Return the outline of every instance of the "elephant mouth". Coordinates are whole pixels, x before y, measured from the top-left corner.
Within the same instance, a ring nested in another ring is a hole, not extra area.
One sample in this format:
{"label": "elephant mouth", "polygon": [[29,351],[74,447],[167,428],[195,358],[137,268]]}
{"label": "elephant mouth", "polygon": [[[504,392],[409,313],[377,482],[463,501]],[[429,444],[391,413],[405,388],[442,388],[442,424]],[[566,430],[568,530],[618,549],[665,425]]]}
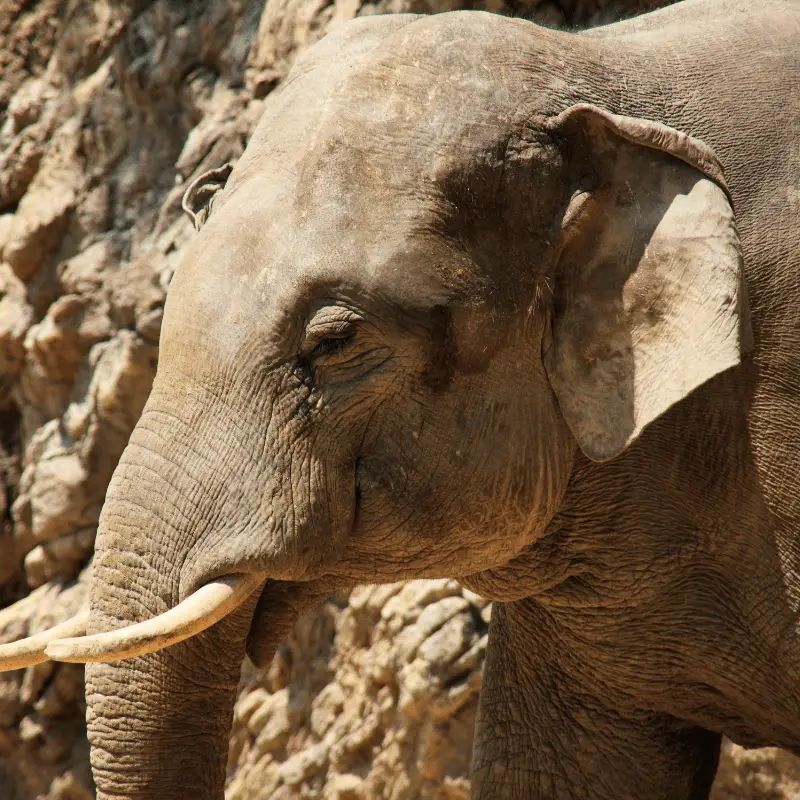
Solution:
{"label": "elephant mouth", "polygon": [[205,584],[173,608],[156,617],[115,630],[93,635],[79,635],[85,632],[88,615],[85,611],[68,621],[35,636],[0,647],[0,672],[42,662],[48,659],[73,663],[112,662],[158,651],[196,635],[216,623],[236,609],[265,584],[265,573],[254,573],[226,575]]}
{"label": "elephant mouth", "polygon": [[[258,664],[259,654],[268,652],[267,642],[273,643],[274,635],[264,635],[264,618],[275,618],[275,606],[295,612],[323,596],[327,588],[336,585],[332,575],[326,574],[322,578],[309,576],[301,582],[269,580],[266,571],[261,571],[227,574],[207,582],[171,609],[153,618],[110,631],[87,635],[89,610],[85,609],[74,617],[43,632],[19,641],[0,646],[0,672],[19,669],[49,660],[76,663],[108,663],[156,652],[195,636],[221,620],[258,592],[259,598],[249,632],[247,650]],[[362,491],[359,472],[356,468],[352,529],[360,512]]]}

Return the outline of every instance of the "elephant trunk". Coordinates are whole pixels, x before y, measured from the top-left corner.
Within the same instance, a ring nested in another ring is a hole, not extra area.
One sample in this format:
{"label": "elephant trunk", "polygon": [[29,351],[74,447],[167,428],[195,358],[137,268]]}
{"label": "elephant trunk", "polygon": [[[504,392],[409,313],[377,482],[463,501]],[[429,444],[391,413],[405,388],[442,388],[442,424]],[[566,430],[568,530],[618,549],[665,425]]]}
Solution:
{"label": "elephant trunk", "polygon": [[[259,665],[266,664],[298,615],[320,603],[332,588],[326,569],[339,552],[352,511],[352,491],[330,491],[313,481],[298,482],[286,454],[288,448],[315,476],[325,472],[318,459],[298,456],[299,447],[264,441],[264,432],[273,429],[288,435],[304,424],[289,400],[277,408],[284,415],[274,422],[270,407],[248,426],[239,410],[252,398],[232,394],[217,398],[198,385],[174,386],[157,378],[151,397],[112,478],[101,515],[92,572],[90,612],[42,635],[0,650],[0,670],[38,662],[47,658],[86,662],[87,722],[98,797],[116,800],[168,800],[187,797],[218,800],[223,796],[228,738],[245,648]],[[334,530],[330,509],[339,503],[342,525],[321,541],[316,532]],[[256,447],[269,454],[257,460],[250,456]]]}
{"label": "elephant trunk", "polygon": [[200,800],[218,800],[223,797],[227,747],[246,634],[253,603],[247,603],[210,630],[168,649],[120,662],[86,664],[87,719],[92,766],[100,800],[169,800],[190,797]]}
{"label": "elephant trunk", "polygon": [[[223,797],[228,740],[246,640],[264,576],[244,575],[244,590],[207,629],[200,631],[185,619],[186,604],[226,586],[226,575],[198,586],[186,580],[190,570],[192,544],[208,513],[208,496],[187,490],[198,486],[185,463],[177,465],[175,453],[159,446],[152,433],[156,422],[144,415],[115,472],[101,516],[93,572],[88,637],[50,646],[74,649],[78,660],[88,660],[80,647],[114,658],[137,654],[113,663],[88,663],[86,671],[87,720],[92,764],[99,798],[110,800],[174,800],[189,797],[199,800],[218,800]],[[171,615],[184,615],[178,633],[190,635],[182,641],[160,637]],[[157,628],[155,638],[136,634],[148,626]],[[140,647],[142,643],[172,646],[152,652],[153,646]],[[207,608],[200,608],[199,618],[208,623]],[[218,596],[210,603],[219,612]]]}

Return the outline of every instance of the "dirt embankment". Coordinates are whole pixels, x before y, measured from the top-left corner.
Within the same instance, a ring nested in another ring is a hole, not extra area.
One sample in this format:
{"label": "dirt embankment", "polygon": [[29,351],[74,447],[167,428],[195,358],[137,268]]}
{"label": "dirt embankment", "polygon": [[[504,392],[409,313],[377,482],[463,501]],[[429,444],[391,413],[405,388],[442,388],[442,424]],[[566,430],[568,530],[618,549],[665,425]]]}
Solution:
{"label": "dirt embankment", "polygon": [[[0,613],[0,641],[9,641],[57,623],[82,605],[86,587],[77,579],[91,556],[100,506],[113,468],[147,397],[154,374],[165,291],[192,228],[179,209],[183,189],[194,175],[239,157],[261,113],[265,96],[282,80],[296,55],[334,26],[359,14],[408,11],[427,12],[470,7],[527,15],[551,26],[606,21],[653,4],[631,0],[562,0],[558,2],[499,0],[333,0],[0,0],[0,607],[27,596],[24,604]],[[471,738],[490,608],[449,581],[359,589],[300,622],[268,671],[245,670],[231,747],[228,800],[275,798],[467,798]],[[85,800],[93,796],[84,727],[81,666],[47,664],[0,676],[0,800]],[[745,754],[737,749],[724,760],[717,800],[800,797],[800,774],[794,761],[780,753]]]}

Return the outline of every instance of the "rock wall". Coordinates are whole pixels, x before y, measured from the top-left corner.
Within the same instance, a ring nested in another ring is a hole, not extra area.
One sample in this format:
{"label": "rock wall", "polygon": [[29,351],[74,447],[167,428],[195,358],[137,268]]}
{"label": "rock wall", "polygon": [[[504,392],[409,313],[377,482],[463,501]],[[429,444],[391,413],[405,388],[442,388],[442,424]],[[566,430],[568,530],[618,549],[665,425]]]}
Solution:
{"label": "rock wall", "polygon": [[245,671],[231,746],[228,800],[316,798],[347,800],[436,798],[440,800],[469,800],[468,767],[490,608],[488,603],[462,589],[453,581],[417,581],[406,584],[360,588],[300,621],[291,639],[283,646],[266,674]]}
{"label": "rock wall", "polygon": [[[173,269],[192,230],[179,208],[184,187],[196,174],[240,156],[269,92],[282,80],[296,55],[336,25],[359,14],[479,8],[527,16],[549,25],[605,22],[658,3],[616,0],[208,0],[0,0],[0,609],[24,598],[22,604],[0,611],[0,641],[11,641],[51,626],[75,612],[85,597],[84,569],[91,555],[100,506],[111,474],[147,396],[154,374],[163,302]],[[302,620],[268,671],[245,669],[230,754],[229,800],[272,798],[467,798],[471,738],[490,608],[451,581],[356,589]],[[0,800],[86,800],[93,796],[83,721],[82,667],[45,664],[0,676]],[[746,754],[734,749],[724,762],[716,796],[720,799],[800,797],[800,769],[785,753]]]}

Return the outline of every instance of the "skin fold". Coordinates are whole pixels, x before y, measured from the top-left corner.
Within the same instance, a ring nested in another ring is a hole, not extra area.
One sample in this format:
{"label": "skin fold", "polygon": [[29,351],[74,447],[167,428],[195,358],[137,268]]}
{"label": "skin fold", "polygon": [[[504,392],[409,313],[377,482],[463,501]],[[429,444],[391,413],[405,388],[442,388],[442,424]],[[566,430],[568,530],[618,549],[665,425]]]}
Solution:
{"label": "skin fold", "polygon": [[584,34],[550,31],[522,21],[476,12],[365,18],[343,25],[308,52],[269,101],[257,131],[234,169],[217,170],[191,187],[185,203],[200,230],[169,289],[156,385],[111,482],[96,542],[89,633],[111,630],[165,612],[212,579],[235,573],[263,572],[266,587],[210,629],[161,652],[87,668],[88,725],[99,798],[222,798],[227,741],[242,657],[266,664],[297,616],[354,583],[448,576],[495,601],[475,745],[472,797],[682,800],[708,797],[723,733],[745,746],[775,745],[800,752],[800,563],[798,465],[800,438],[800,6],[790,0],[688,0],[668,9]]}

